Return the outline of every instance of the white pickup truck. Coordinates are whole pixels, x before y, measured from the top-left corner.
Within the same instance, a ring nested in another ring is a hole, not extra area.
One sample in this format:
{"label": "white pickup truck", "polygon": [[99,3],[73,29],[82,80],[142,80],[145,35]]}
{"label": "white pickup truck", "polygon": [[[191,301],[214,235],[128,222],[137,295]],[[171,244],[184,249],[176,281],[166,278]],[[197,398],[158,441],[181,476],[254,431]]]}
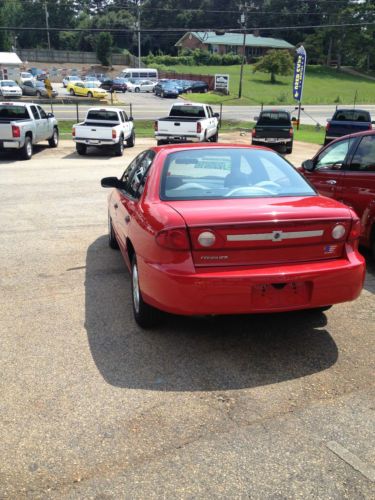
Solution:
{"label": "white pickup truck", "polygon": [[125,142],[128,148],[135,146],[135,131],[132,117],[128,117],[126,113],[123,109],[110,107],[106,108],[101,108],[97,107],[89,109],[84,122],[73,125],[72,133],[76,146],[77,153],[85,156],[88,146],[105,147],[111,147],[116,156],[122,156]]}
{"label": "white pickup truck", "polygon": [[155,121],[154,127],[155,131],[155,136],[158,145],[172,143],[218,141],[219,119],[219,114],[213,112],[211,106],[204,104],[181,103],[172,105],[168,116]]}
{"label": "white pickup truck", "polygon": [[50,147],[54,148],[58,146],[59,134],[57,121],[52,113],[46,113],[41,106],[29,103],[13,102],[0,102],[0,151],[6,150],[10,150],[19,152],[21,159],[27,160],[31,159],[33,152],[33,145],[42,141],[48,141]]}

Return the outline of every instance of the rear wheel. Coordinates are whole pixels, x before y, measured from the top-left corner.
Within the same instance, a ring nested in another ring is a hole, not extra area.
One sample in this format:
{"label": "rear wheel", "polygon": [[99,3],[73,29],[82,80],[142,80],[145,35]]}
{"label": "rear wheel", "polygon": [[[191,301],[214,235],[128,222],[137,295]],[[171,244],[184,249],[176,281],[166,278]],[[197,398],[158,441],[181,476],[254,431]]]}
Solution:
{"label": "rear wheel", "polygon": [[134,130],[133,130],[131,135],[129,139],[127,139],[126,144],[127,142],[127,147],[134,147],[135,143],[135,134]]}
{"label": "rear wheel", "polygon": [[42,92],[38,91],[36,92],[36,96],[40,98],[41,97],[41,93]]}
{"label": "rear wheel", "polygon": [[138,269],[136,256],[134,254],[132,261],[131,283],[132,293],[132,301],[134,318],[137,324],[141,327],[146,329],[151,328],[155,326],[160,322],[161,318],[160,311],[147,304],[143,300],[141,290],[140,290]]}
{"label": "rear wheel", "polygon": [[112,221],[109,214],[108,215],[108,243],[110,248],[117,250],[119,249],[119,247],[114,231],[112,223]]}
{"label": "rear wheel", "polygon": [[26,136],[25,140],[24,145],[19,151],[21,159],[26,160],[30,160],[32,157],[33,151],[33,147],[31,137],[27,136]]}
{"label": "rear wheel", "polygon": [[122,156],[124,151],[124,140],[123,136],[121,136],[118,143],[114,146],[114,152],[116,156]]}
{"label": "rear wheel", "polygon": [[218,142],[218,138],[219,138],[218,132],[217,132],[210,138],[211,142]]}
{"label": "rear wheel", "polygon": [[88,98],[92,98],[93,96],[92,92],[88,92],[87,95]]}
{"label": "rear wheel", "polygon": [[55,148],[58,146],[59,138],[59,133],[57,128],[55,127],[51,138],[49,139],[48,140],[49,145],[51,148]]}
{"label": "rear wheel", "polygon": [[85,155],[87,151],[87,146],[85,144],[77,143],[76,144],[76,150],[79,155]]}
{"label": "rear wheel", "polygon": [[293,141],[290,145],[286,146],[286,154],[291,154],[293,149]]}

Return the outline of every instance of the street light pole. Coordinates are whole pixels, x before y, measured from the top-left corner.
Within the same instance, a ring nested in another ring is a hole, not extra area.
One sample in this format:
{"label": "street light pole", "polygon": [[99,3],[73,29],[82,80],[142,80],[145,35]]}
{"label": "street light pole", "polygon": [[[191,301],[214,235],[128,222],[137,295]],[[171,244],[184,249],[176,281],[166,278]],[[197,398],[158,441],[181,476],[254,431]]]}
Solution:
{"label": "street light pole", "polygon": [[246,37],[247,15],[247,10],[248,6],[245,2],[245,5],[239,5],[242,10],[242,11],[239,22],[243,30],[243,36],[242,55],[242,59],[240,73],[239,89],[238,94],[238,98],[242,98],[242,90],[243,72],[244,66],[246,59]]}

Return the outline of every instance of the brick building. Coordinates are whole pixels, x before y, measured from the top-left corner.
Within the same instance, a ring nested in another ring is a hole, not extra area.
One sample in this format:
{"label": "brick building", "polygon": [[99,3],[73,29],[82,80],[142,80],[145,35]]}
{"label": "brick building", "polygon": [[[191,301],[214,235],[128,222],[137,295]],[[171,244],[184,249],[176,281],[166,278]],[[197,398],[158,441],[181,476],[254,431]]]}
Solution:
{"label": "brick building", "polygon": [[[226,33],[223,35],[218,35],[213,32],[188,32],[176,42],[175,46],[180,49],[197,49],[206,50],[213,53],[224,54],[228,53],[243,54],[243,34],[239,33]],[[295,50],[294,46],[284,40],[258,36],[251,34],[246,34],[245,48],[246,58],[249,61],[257,57],[263,56],[269,49],[282,49]]]}

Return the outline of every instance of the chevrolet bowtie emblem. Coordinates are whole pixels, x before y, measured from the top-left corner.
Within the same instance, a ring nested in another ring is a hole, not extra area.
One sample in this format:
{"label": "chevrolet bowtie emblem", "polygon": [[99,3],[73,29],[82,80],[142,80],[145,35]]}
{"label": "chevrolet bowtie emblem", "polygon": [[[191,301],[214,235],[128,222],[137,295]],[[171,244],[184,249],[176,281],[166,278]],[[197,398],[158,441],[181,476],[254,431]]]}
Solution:
{"label": "chevrolet bowtie emblem", "polygon": [[273,231],[272,234],[272,241],[282,241],[282,231]]}

